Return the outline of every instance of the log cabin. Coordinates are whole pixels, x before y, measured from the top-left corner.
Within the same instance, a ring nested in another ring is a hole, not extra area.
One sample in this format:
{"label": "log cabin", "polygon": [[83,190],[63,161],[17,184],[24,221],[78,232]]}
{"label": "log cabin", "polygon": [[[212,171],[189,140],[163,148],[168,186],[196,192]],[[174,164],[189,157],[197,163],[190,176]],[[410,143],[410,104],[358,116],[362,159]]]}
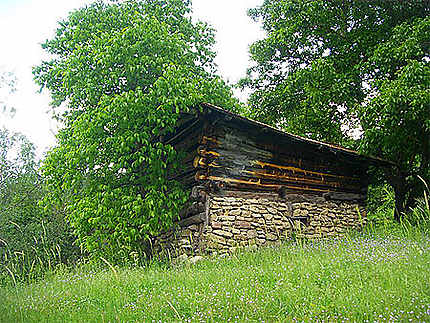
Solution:
{"label": "log cabin", "polygon": [[171,229],[154,238],[152,251],[182,254],[199,254],[217,251],[227,252],[239,247],[254,245],[260,246],[281,241],[294,235],[309,238],[324,238],[341,234],[352,228],[360,228],[366,221],[366,202],[369,179],[367,172],[370,165],[383,166],[389,163],[379,158],[364,156],[352,150],[291,134],[209,104],[202,104],[200,108],[194,109],[194,113],[184,114],[179,121],[175,132],[164,138],[164,142],[172,145],[185,153],[184,167],[181,173],[171,176],[191,191],[189,203],[179,215],[179,219]]}

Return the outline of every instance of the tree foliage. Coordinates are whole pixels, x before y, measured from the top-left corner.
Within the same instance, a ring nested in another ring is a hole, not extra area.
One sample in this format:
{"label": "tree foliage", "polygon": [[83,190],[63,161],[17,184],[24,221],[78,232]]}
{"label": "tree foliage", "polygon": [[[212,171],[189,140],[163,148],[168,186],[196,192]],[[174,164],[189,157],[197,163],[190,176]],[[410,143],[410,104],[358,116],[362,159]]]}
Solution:
{"label": "tree foliage", "polygon": [[[428,16],[430,11],[427,1],[357,1],[289,0],[273,1],[265,0],[263,5],[248,12],[253,19],[262,21],[267,37],[253,44],[250,50],[253,63],[241,85],[253,89],[250,99],[251,113],[254,117],[296,133],[317,139],[361,148],[362,152],[375,154],[398,163],[400,168],[386,172],[390,185],[407,187],[405,191],[396,191],[398,216],[404,209],[409,196],[411,202],[415,196],[416,181],[411,174],[418,173],[428,176],[429,111],[428,78],[429,50]],[[361,140],[353,140],[361,132]]]}
{"label": "tree foliage", "polygon": [[12,133],[5,129],[0,129],[0,264],[0,284],[6,277],[21,281],[40,275],[45,269],[51,269],[59,263],[69,263],[75,261],[79,255],[79,249],[73,246],[74,238],[61,213],[45,213],[38,203],[44,194],[43,184],[39,172],[39,162],[36,158],[34,145],[24,136],[18,133]]}
{"label": "tree foliage", "polygon": [[397,197],[396,210],[402,210],[411,208],[418,196],[422,194],[422,183],[419,177],[429,180],[430,176],[430,38],[430,17],[403,23],[394,29],[389,39],[376,46],[373,54],[363,69],[371,88],[375,93],[373,97],[368,104],[362,106],[359,114],[363,131],[362,150],[366,152],[379,155],[396,162],[399,168],[394,171],[386,172],[386,176],[393,187]]}
{"label": "tree foliage", "polygon": [[181,153],[160,141],[161,137],[173,129],[180,114],[203,101],[219,104],[231,109],[236,105],[229,88],[215,73],[216,67],[213,62],[214,31],[207,24],[190,20],[191,9],[189,1],[173,0],[149,0],[104,3],[100,1],[74,12],[60,25],[54,38],[45,42],[43,46],[54,58],[43,63],[34,70],[36,81],[51,92],[54,107],[64,107],[57,115],[65,124],[58,136],[58,146],[49,152],[43,166],[50,194],[45,198],[45,205],[56,203],[58,207],[64,207],[80,240],[88,250],[126,256],[139,250],[145,240],[169,226],[188,196],[179,182],[167,180],[169,176],[181,167]]}
{"label": "tree foliage", "polygon": [[29,142],[25,136],[17,133],[11,133],[5,129],[0,129],[0,211],[3,217],[8,212],[17,212],[21,214],[13,217],[16,221],[25,220],[28,214],[31,214],[32,209],[36,203],[32,202],[28,203],[24,200],[27,198],[32,198],[30,192],[36,189],[39,181],[37,170],[38,164],[35,159],[35,150],[33,144]]}

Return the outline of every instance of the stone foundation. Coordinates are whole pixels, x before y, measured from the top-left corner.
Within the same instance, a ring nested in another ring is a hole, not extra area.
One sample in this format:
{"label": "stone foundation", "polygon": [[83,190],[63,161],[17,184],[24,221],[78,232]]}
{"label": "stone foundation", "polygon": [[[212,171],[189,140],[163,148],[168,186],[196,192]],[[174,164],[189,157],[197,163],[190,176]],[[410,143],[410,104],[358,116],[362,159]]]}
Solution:
{"label": "stone foundation", "polygon": [[358,201],[345,201],[327,200],[323,197],[311,195],[285,195],[282,199],[278,194],[260,193],[262,194],[230,192],[222,194],[210,194],[206,196],[206,208],[205,212],[176,224],[174,228],[154,239],[153,248],[156,253],[168,254],[172,257],[182,254],[190,255],[211,253],[215,251],[220,252],[228,252],[240,247],[255,245],[260,246],[276,243],[294,236],[313,239],[318,238],[326,238],[344,233],[347,229],[361,227],[365,222],[365,208],[363,203]]}

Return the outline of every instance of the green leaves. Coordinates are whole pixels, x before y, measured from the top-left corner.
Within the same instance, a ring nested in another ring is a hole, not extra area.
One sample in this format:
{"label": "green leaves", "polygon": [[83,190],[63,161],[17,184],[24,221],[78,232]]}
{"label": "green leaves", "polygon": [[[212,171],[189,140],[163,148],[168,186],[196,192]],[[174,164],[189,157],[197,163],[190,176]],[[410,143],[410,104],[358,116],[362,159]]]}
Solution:
{"label": "green leaves", "polygon": [[253,44],[250,49],[253,64],[248,70],[247,77],[238,84],[253,91],[250,98],[251,116],[297,134],[317,139],[360,148],[363,153],[376,155],[396,162],[399,166],[395,173],[387,174],[391,185],[395,186],[398,213],[400,204],[412,206],[415,197],[422,193],[420,183],[415,175],[430,179],[430,146],[429,119],[430,115],[429,84],[429,8],[426,1],[326,1],[318,0],[304,1],[286,0],[274,1],[266,0],[261,7],[250,10],[250,16],[256,20],[261,20],[267,34],[266,38]]}
{"label": "green leaves", "polygon": [[65,126],[58,135],[58,146],[49,152],[43,167],[50,193],[44,200],[45,204],[65,205],[70,222],[83,245],[93,253],[116,259],[127,256],[132,252],[143,252],[147,239],[171,225],[188,196],[180,183],[168,180],[181,166],[181,154],[169,145],[163,144],[160,138],[173,130],[180,115],[203,101],[232,108],[237,105],[228,86],[214,74],[213,30],[203,23],[191,23],[189,2],[175,0],[161,1],[131,1],[109,4],[98,2],[75,12],[60,26],[55,37],[44,44],[48,52],[56,55],[56,61],[46,62],[35,68],[36,81],[51,92],[54,105],[67,104],[66,111],[62,116]]}
{"label": "green leaves", "polygon": [[425,177],[429,175],[429,157],[430,133],[428,125],[430,118],[430,75],[428,37],[430,30],[430,18],[417,19],[412,23],[405,23],[395,28],[392,36],[376,48],[367,66],[374,71],[368,81],[378,89],[378,94],[361,112],[362,125],[365,131],[362,146],[371,153],[377,153],[387,158],[395,161],[408,173],[417,173]]}
{"label": "green leaves", "polygon": [[[362,66],[366,64],[377,46],[389,37],[396,26],[415,17],[425,17],[428,12],[425,2],[420,1],[414,2],[360,1],[324,1],[320,0],[304,1],[287,0],[275,1],[266,0],[261,7],[250,10],[250,16],[256,20],[261,20],[267,34],[266,38],[258,41],[251,46],[250,51],[253,64],[248,70],[247,77],[240,82],[240,86],[249,88],[253,91],[250,98],[251,116],[298,134],[322,140],[343,144],[350,144],[353,130],[360,127],[357,109],[367,100],[368,90],[366,76],[362,74]],[[423,37],[428,33],[422,32],[414,34],[414,38]],[[401,48],[398,54],[404,55],[409,51]],[[405,29],[401,34],[410,35]]]}

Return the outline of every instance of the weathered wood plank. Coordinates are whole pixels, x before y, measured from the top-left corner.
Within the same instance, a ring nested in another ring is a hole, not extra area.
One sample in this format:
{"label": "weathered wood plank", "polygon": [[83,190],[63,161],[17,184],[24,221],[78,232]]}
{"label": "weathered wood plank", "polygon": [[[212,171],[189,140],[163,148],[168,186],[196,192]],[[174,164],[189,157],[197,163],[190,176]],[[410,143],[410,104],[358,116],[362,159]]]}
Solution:
{"label": "weathered wood plank", "polygon": [[263,150],[271,152],[281,164],[294,165],[301,167],[304,166],[310,170],[315,167],[317,169],[323,167],[327,168],[328,172],[332,171],[336,174],[340,175],[344,173],[349,175],[354,174],[361,177],[364,168],[358,164],[353,167],[351,163],[346,162],[336,156],[321,152],[316,149],[307,152],[303,145],[298,145],[291,142],[286,143],[272,140],[275,138],[261,136],[254,133],[248,133],[242,129],[234,129],[231,124],[218,127],[214,139],[218,143],[215,148],[226,148],[231,150],[228,146],[236,145],[235,150],[243,147],[247,150]]}
{"label": "weathered wood plank", "polygon": [[178,147],[186,148],[188,152],[185,162],[186,166],[183,173],[175,176],[189,185],[197,185],[202,182],[215,183],[221,188],[230,188],[236,190],[265,191],[277,192],[282,190],[286,193],[291,192],[308,192],[319,196],[332,192],[352,194],[360,194],[366,184],[362,178],[366,167],[360,167],[355,164],[347,163],[317,149],[309,151],[296,143],[283,141],[275,141],[269,136],[259,133],[250,133],[249,129],[237,128],[222,120],[216,120],[212,123],[205,120],[201,122],[194,121],[196,129],[191,123],[187,124],[181,132],[170,140],[175,141],[179,138],[184,141],[177,142]]}
{"label": "weathered wood plank", "polygon": [[305,175],[312,175],[329,178],[341,178],[356,181],[360,181],[359,177],[346,176],[337,174],[333,174],[333,170],[326,166],[320,166],[319,170],[324,168],[324,172],[306,168],[306,169],[301,168],[296,165],[286,164],[279,164],[279,161],[275,161],[272,159],[267,159],[263,157],[270,154],[263,154],[259,152],[253,153],[249,150],[245,152],[239,147],[231,150],[219,149],[205,150],[207,149],[199,146],[198,151],[199,156],[204,157],[217,157],[216,163],[221,166],[228,166],[236,165],[237,167],[246,166],[258,166],[262,168],[270,170],[287,171],[293,173],[301,173]]}
{"label": "weathered wood plank", "polygon": [[[269,164],[276,166],[269,169],[265,169],[260,166],[262,162],[250,160],[243,156],[236,157],[237,153],[231,153],[234,155],[227,157],[221,155],[215,159],[211,158],[214,154],[210,154],[209,158],[197,157],[194,162],[195,167],[201,169],[207,169],[213,176],[225,175],[221,177],[243,176],[249,178],[272,180],[282,183],[283,182],[287,183],[296,182],[304,184],[312,184],[336,188],[345,188],[353,190],[360,190],[360,186],[359,179],[318,172],[313,172],[288,166]],[[225,154],[230,154],[230,152],[222,152]],[[212,161],[208,165],[208,159]],[[267,167],[265,163],[263,166]]]}
{"label": "weathered wood plank", "polygon": [[352,201],[357,200],[357,201],[366,199],[366,195],[362,194],[347,193],[339,192],[330,192],[323,194],[323,197],[328,200],[333,200],[348,201]]}
{"label": "weathered wood plank", "polygon": [[205,211],[201,213],[197,214],[179,221],[178,224],[181,227],[187,227],[193,224],[199,224],[205,222],[207,222],[206,215]]}

